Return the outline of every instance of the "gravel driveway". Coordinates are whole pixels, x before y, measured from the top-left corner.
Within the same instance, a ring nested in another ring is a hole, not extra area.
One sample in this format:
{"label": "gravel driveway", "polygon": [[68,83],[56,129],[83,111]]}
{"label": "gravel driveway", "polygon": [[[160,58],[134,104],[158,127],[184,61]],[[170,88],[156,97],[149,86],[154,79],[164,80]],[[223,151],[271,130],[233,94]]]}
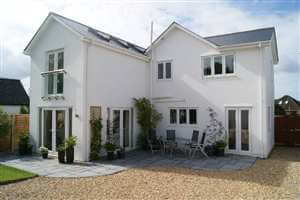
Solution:
{"label": "gravel driveway", "polygon": [[295,148],[277,147],[272,153],[271,158],[264,160],[258,160],[254,166],[247,170],[226,172],[219,172],[203,171],[179,168],[150,168],[132,169],[113,175],[88,178],[75,178],[69,179],[40,177],[25,181],[0,187],[0,199],[104,199],[300,199],[300,148]]}

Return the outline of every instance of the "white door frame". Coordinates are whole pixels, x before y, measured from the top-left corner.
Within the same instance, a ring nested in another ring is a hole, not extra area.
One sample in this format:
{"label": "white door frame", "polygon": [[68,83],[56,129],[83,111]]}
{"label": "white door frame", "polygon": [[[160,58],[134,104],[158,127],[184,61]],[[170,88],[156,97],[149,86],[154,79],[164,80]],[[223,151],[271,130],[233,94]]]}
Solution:
{"label": "white door frame", "polygon": [[[225,110],[225,120],[226,128],[228,135],[227,140],[227,144],[228,144],[229,144],[229,131],[228,118],[229,120],[228,113],[229,110],[233,110],[235,111],[236,129],[236,136],[235,134],[236,140],[236,146],[235,150],[231,149],[230,150],[228,145],[227,145],[226,149],[226,152],[230,153],[241,154],[250,154],[252,151],[252,133],[253,135],[252,128],[252,108],[250,107],[242,107],[234,106],[232,107],[226,107]],[[247,110],[249,113],[248,119],[249,131],[249,149],[248,151],[242,150],[241,132],[241,111],[244,111],[242,110]]]}
{"label": "white door frame", "polygon": [[52,151],[50,151],[55,153],[57,148],[56,147],[56,112],[59,111],[65,111],[65,139],[68,138],[69,134],[69,109],[65,107],[60,107],[62,108],[57,107],[51,108],[53,107],[46,107],[42,108],[42,116],[41,114],[42,120],[41,119],[42,127],[42,134],[41,146],[44,146],[44,111],[52,111],[52,147]]}
{"label": "white door frame", "polygon": [[132,116],[131,107],[113,107],[110,110],[110,114],[112,124],[113,122],[113,112],[116,111],[120,111],[120,120],[119,124],[120,132],[120,147],[124,147],[123,144],[124,133],[123,120],[123,113],[124,111],[128,111],[129,113],[129,143],[128,147],[125,148],[125,150],[129,150],[132,149],[132,137],[131,133],[132,129],[132,124],[131,119],[132,121],[131,114]]}

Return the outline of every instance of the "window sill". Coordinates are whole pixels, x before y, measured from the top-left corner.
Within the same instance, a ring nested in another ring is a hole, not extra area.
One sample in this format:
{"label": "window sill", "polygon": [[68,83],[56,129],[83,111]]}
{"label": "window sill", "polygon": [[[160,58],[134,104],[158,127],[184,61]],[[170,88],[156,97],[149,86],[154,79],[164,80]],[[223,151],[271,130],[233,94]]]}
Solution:
{"label": "window sill", "polygon": [[54,95],[49,95],[41,97],[41,99],[45,101],[56,100],[64,100],[65,98],[63,94],[52,94]]}
{"label": "window sill", "polygon": [[203,76],[203,79],[221,79],[231,78],[235,78],[239,77],[235,74],[223,74],[221,75],[217,75]]}
{"label": "window sill", "polygon": [[169,124],[168,127],[174,127],[172,128],[180,127],[184,127],[182,128],[187,127],[191,127],[192,128],[199,127],[199,125],[197,124]]}

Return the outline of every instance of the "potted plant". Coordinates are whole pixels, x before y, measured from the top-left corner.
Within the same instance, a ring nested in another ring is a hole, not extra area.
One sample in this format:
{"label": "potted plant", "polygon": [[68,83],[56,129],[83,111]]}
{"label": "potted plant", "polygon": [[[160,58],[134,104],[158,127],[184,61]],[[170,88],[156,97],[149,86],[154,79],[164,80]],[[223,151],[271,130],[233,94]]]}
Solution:
{"label": "potted plant", "polygon": [[227,144],[226,143],[224,140],[220,140],[216,142],[216,156],[224,156],[225,149]]}
{"label": "potted plant", "polygon": [[75,136],[71,136],[65,141],[66,151],[66,163],[70,164],[74,162],[74,147],[75,147],[77,142],[77,138]]}
{"label": "potted plant", "polygon": [[59,163],[65,163],[65,151],[66,149],[64,144],[62,144],[58,147],[57,152],[58,150],[58,159]]}
{"label": "potted plant", "polygon": [[205,146],[205,149],[204,150],[206,154],[210,157],[216,155],[216,145],[214,144],[209,145]]}
{"label": "potted plant", "polygon": [[48,148],[44,147],[40,147],[40,152],[43,158],[46,159],[48,158]]}
{"label": "potted plant", "polygon": [[121,149],[120,147],[117,151],[117,155],[119,159],[121,159],[125,158],[125,149],[121,147]]}
{"label": "potted plant", "polygon": [[105,150],[106,148],[107,155],[107,159],[109,160],[113,160],[114,158],[114,152],[116,149],[116,145],[112,143],[107,142],[104,146]]}

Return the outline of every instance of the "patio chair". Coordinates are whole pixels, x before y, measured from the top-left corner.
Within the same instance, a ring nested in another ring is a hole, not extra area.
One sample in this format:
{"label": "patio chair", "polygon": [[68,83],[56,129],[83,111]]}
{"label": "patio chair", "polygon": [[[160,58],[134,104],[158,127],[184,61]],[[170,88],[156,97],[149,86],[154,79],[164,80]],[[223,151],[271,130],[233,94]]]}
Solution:
{"label": "patio chair", "polygon": [[191,157],[192,150],[196,147],[194,146],[197,146],[199,141],[199,134],[200,134],[199,130],[193,130],[192,137],[190,141],[189,142],[185,144],[187,148],[187,151],[189,151],[189,156]]}
{"label": "patio chair", "polygon": [[193,158],[198,150],[199,151],[207,158],[208,158],[208,156],[205,152],[204,150],[205,148],[205,142],[206,134],[204,131],[202,135],[201,141],[195,144],[193,144],[191,145],[191,149],[193,152],[192,157],[190,158]]}
{"label": "patio chair", "polygon": [[161,151],[162,154],[163,149],[163,145],[161,140],[159,139],[157,139],[156,132],[157,131],[153,129],[151,130],[150,130],[148,135],[147,137],[147,141],[149,146],[152,153],[153,154],[158,151]]}
{"label": "patio chair", "polygon": [[176,140],[176,135],[175,130],[166,130],[167,138],[166,136],[166,141],[164,145],[164,149],[165,151],[169,150],[171,154],[172,157],[173,153],[173,152],[177,145]]}

